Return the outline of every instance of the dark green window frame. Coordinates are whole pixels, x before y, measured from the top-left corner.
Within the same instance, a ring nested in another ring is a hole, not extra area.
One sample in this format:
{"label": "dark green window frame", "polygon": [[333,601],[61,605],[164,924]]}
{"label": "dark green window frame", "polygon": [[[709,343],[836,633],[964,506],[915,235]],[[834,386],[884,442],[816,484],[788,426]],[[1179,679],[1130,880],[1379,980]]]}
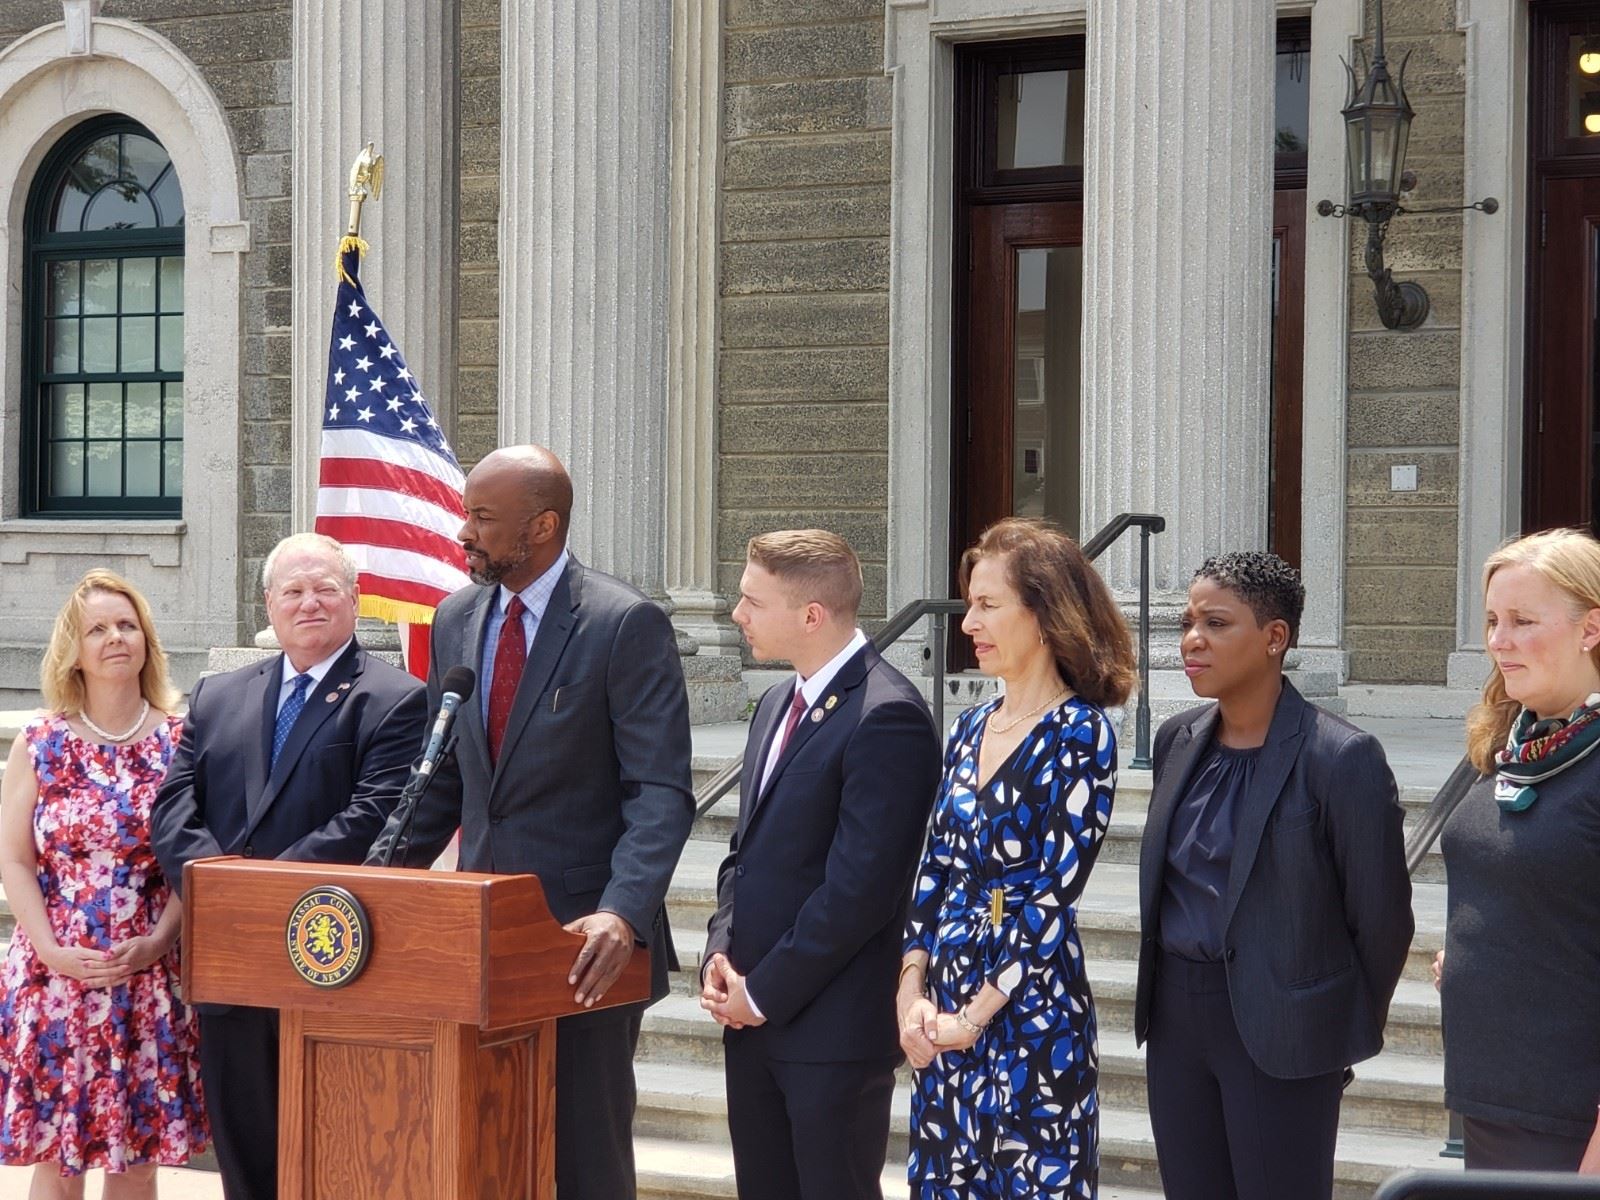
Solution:
{"label": "dark green window frame", "polygon": [[[125,117],[109,116],[87,121],[67,133],[45,158],[30,192],[24,223],[27,245],[24,267],[24,394],[22,432],[21,511],[25,516],[53,518],[128,518],[171,519],[182,515],[182,494],[150,496],[51,496],[49,487],[52,445],[79,441],[84,448],[80,469],[87,477],[91,445],[119,445],[125,491],[129,446],[154,444],[157,471],[164,484],[173,470],[181,474],[176,488],[181,492],[183,371],[180,346],[177,370],[54,373],[47,352],[47,332],[51,324],[48,295],[51,262],[115,259],[119,285],[116,317],[119,329],[128,318],[121,313],[120,287],[124,260],[139,258],[184,258],[184,226],[66,233],[50,231],[51,203],[68,169],[92,142],[116,134],[136,134],[160,143],[145,127]],[[52,439],[47,398],[53,385],[82,384],[84,395],[83,430],[68,439]],[[87,410],[91,384],[120,387],[122,408],[116,435],[90,439]],[[154,384],[159,395],[158,421],[154,434],[128,435],[128,385]],[[147,314],[154,326],[152,365],[160,367],[163,319],[154,312]],[[162,283],[156,270],[157,297]]]}

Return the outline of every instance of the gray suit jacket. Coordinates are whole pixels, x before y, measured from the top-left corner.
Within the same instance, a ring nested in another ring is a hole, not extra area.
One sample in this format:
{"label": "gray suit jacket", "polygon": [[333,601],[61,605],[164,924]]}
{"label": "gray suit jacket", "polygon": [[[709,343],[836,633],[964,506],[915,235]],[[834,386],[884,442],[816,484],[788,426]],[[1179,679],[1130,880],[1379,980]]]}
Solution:
{"label": "gray suit jacket", "polygon": [[[622,915],[652,952],[652,996],[664,996],[673,955],[663,901],[693,820],[687,696],[674,633],[665,612],[636,589],[571,559],[540,622],[512,708],[498,765],[491,765],[478,695],[464,704],[456,720],[457,751],[438,771],[416,814],[403,864],[423,867],[435,859],[460,827],[460,870],[538,875],[554,918],[564,923],[602,909]],[[433,623],[429,703],[436,710],[444,672],[461,664],[477,673],[487,620],[498,588],[469,586],[441,603]],[[367,858],[376,862],[397,828],[393,818]]]}
{"label": "gray suit jacket", "polygon": [[[1373,736],[1308,702],[1286,679],[1252,783],[1235,814],[1236,841],[1227,890],[1224,957],[1233,1012],[1242,1041],[1258,1067],[1276,1078],[1302,1078],[1337,1071],[1379,1052],[1389,1003],[1405,962],[1413,931],[1410,882],[1404,858],[1403,811],[1382,748]],[[1172,717],[1158,731],[1154,754],[1154,785],[1144,834],[1140,871],[1141,945],[1134,1030],[1140,1043],[1148,1037],[1159,949],[1159,922],[1169,829],[1174,812],[1217,726],[1217,707],[1210,703]]]}

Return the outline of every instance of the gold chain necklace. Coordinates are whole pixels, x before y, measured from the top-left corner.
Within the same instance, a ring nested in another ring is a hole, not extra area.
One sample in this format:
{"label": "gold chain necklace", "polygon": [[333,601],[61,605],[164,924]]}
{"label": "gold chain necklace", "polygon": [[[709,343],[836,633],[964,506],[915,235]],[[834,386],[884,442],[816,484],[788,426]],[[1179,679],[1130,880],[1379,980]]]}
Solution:
{"label": "gold chain necklace", "polygon": [[1023,721],[1038,714],[1055,702],[1066,696],[1071,689],[1063,687],[1060,691],[1048,698],[1034,709],[1022,714],[1008,724],[1002,725],[996,721],[996,713],[992,712],[987,721],[989,728],[994,732],[1003,734],[1014,728]]}

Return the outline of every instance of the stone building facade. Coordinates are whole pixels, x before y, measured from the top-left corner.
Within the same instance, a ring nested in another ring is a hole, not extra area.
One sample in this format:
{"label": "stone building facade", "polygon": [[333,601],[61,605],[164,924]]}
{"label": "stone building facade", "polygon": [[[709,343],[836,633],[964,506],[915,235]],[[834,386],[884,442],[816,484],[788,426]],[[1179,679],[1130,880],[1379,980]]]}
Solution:
{"label": "stone building facade", "polygon": [[[469,465],[495,444],[535,437],[569,457],[586,497],[575,531],[577,553],[671,602],[695,671],[721,679],[740,653],[727,619],[749,535],[765,528],[824,523],[860,549],[873,621],[915,598],[950,594],[953,551],[969,524],[995,515],[971,499],[987,445],[1010,425],[971,421],[982,379],[980,207],[1022,202],[1024,191],[967,183],[966,81],[1027,75],[1006,51],[1071,79],[1076,162],[1039,196],[1073,231],[1069,255],[1048,268],[1076,307],[1041,357],[1002,346],[1003,373],[1018,398],[1024,358],[1074,382],[1068,442],[1006,445],[1002,472],[1067,471],[1084,535],[1120,511],[1157,511],[1169,521],[1155,548],[1157,616],[1166,618],[1200,555],[1285,537],[1273,374],[1282,361],[1273,245],[1296,247],[1304,333],[1292,344],[1301,427],[1289,524],[1310,594],[1301,659],[1344,680],[1474,684],[1482,657],[1477,564],[1526,520],[1523,436],[1531,255],[1529,166],[1537,140],[1539,23],[1561,0],[1388,0],[1385,23],[1391,64],[1409,54],[1415,208],[1499,199],[1499,213],[1406,214],[1389,229],[1387,263],[1427,287],[1433,307],[1420,330],[1384,329],[1362,264],[1363,229],[1315,213],[1317,199],[1344,200],[1343,59],[1373,47],[1371,0],[1223,0],[1194,9],[1152,0],[523,0],[361,0],[322,6],[267,0],[10,0],[0,20],[0,694],[28,693],[59,596],[88,565],[110,563],[146,587],[185,681],[213,646],[246,644],[264,623],[255,576],[270,544],[310,520],[334,243],[344,224],[344,175],[362,140],[375,140],[391,171],[383,197],[367,207],[365,284]],[[49,509],[38,493],[38,304],[30,197],[60,140],[107,113],[137,121],[172,156],[184,193],[183,506],[168,515]],[[1294,236],[1274,244],[1274,42],[1290,28],[1306,119]],[[1101,562],[1115,588],[1132,596],[1135,559],[1122,545]]]}

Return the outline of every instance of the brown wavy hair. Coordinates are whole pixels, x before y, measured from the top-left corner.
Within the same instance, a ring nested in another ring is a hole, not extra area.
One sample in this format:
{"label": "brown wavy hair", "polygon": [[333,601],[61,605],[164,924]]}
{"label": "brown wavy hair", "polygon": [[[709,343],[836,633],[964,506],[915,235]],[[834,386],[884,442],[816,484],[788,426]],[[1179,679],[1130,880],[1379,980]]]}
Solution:
{"label": "brown wavy hair", "polygon": [[47,710],[68,714],[82,713],[86,697],[83,673],[79,665],[84,610],[90,595],[99,591],[124,596],[134,609],[145,640],[145,660],[139,676],[142,698],[161,711],[172,713],[181,697],[171,683],[167,658],[156,633],[149,605],[137,588],[110,570],[96,569],[89,571],[74,588],[56,618],[51,638],[40,665],[40,687]]}
{"label": "brown wavy hair", "polygon": [[[1505,566],[1522,565],[1532,568],[1563,592],[1571,602],[1574,615],[1579,617],[1590,609],[1600,607],[1600,544],[1586,529],[1558,528],[1529,535],[1505,544],[1486,560],[1483,576],[1484,594],[1493,576]],[[1481,700],[1467,716],[1468,756],[1481,774],[1492,774],[1496,768],[1495,756],[1504,745],[1522,706],[1507,695],[1502,674],[1491,658],[1491,671],[1483,687]],[[1600,643],[1590,653],[1596,667],[1600,670]]]}
{"label": "brown wavy hair", "polygon": [[967,599],[972,570],[981,559],[1003,558],[1008,581],[1037,620],[1064,681],[1082,698],[1101,707],[1123,705],[1135,689],[1136,659],[1131,634],[1109,589],[1073,539],[1046,521],[1010,517],[991,525],[961,557],[958,577],[962,598]]}

